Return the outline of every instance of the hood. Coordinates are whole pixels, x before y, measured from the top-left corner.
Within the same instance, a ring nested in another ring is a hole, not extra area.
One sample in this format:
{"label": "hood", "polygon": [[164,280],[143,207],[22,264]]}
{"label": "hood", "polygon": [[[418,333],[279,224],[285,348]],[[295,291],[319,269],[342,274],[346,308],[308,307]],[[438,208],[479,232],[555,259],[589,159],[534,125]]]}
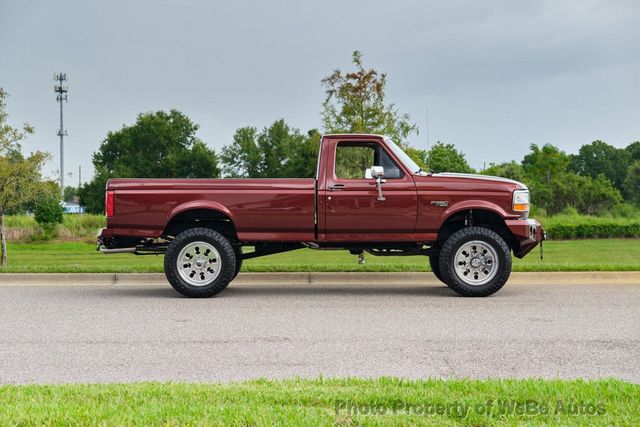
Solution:
{"label": "hood", "polygon": [[529,189],[526,185],[520,182],[506,178],[487,175],[476,174],[460,173],[445,172],[433,174],[432,176],[441,177],[466,178],[469,179],[494,181],[508,183],[516,185],[522,189]]}

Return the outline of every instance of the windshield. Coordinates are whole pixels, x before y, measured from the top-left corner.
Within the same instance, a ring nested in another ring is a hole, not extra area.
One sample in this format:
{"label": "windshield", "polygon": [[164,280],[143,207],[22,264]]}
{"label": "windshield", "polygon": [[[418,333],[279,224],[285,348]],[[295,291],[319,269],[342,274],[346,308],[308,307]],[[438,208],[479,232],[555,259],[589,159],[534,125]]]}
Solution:
{"label": "windshield", "polygon": [[426,174],[419,165],[414,162],[404,151],[389,138],[385,138],[385,141],[394,153],[409,170],[414,174],[422,175],[420,174]]}

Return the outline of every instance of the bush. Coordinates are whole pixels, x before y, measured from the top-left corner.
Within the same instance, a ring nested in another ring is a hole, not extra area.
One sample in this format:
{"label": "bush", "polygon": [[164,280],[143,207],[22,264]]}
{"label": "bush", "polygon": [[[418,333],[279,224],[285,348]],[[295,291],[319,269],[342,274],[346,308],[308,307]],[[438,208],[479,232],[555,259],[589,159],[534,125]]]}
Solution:
{"label": "bush", "polygon": [[63,218],[64,210],[57,198],[48,198],[40,201],[36,204],[34,217],[37,223],[43,226],[48,226],[60,224],[63,222]]}
{"label": "bush", "polygon": [[30,236],[30,240],[49,240],[58,236],[58,225],[62,223],[64,210],[57,198],[52,197],[39,200],[35,207],[34,218],[39,226],[36,230],[36,232]]}
{"label": "bush", "polygon": [[541,221],[546,232],[549,238],[555,240],[567,239],[610,238],[627,238],[640,237],[640,217],[628,218],[601,217],[570,214],[562,214],[544,219]]}
{"label": "bush", "polygon": [[32,229],[27,239],[31,242],[45,242],[53,239],[58,237],[58,224],[46,223],[41,224]]}
{"label": "bush", "polygon": [[630,203],[621,203],[613,207],[611,211],[611,216],[619,218],[640,218],[640,208],[635,206]]}

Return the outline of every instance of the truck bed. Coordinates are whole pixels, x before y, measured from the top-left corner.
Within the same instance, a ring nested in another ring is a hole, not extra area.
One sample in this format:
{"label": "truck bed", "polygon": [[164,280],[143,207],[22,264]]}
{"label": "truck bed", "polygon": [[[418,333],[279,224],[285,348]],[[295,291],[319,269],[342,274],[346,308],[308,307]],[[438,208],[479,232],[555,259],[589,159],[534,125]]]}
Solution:
{"label": "truck bed", "polygon": [[224,212],[235,225],[239,241],[312,241],[315,237],[315,179],[267,179],[111,179],[107,185],[107,191],[115,191],[115,213],[113,217],[108,218],[107,224],[111,235],[161,237],[169,219],[196,206],[200,209],[207,208]]}

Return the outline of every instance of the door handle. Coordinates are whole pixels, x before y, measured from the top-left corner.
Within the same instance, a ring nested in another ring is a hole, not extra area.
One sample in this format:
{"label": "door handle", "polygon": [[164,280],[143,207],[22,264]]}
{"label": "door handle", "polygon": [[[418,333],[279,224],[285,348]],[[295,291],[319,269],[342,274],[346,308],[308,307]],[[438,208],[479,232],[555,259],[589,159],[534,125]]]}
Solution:
{"label": "door handle", "polygon": [[329,186],[329,191],[342,190],[346,188],[347,187],[343,184],[334,184]]}

